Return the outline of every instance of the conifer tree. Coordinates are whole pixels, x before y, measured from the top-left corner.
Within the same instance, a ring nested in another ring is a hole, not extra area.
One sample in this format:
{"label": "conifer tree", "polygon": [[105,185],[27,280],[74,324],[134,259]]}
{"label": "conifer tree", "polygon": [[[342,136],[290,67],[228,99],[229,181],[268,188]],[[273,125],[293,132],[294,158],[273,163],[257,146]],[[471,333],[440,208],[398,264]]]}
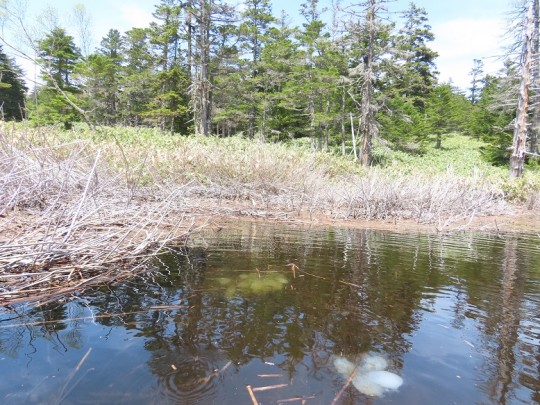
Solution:
{"label": "conifer tree", "polygon": [[474,59],[473,64],[473,68],[469,74],[471,77],[471,87],[469,88],[470,94],[470,100],[472,104],[476,104],[479,99],[479,95],[481,92],[483,84],[484,69],[484,65],[481,59]]}
{"label": "conifer tree", "polygon": [[80,52],[74,43],[74,39],[62,28],[56,27],[40,41],[38,45],[40,66],[42,66],[42,74],[45,84],[38,89],[38,105],[34,115],[38,121],[46,123],[62,123],[66,129],[71,128],[73,122],[80,120],[81,116],[89,123],[86,113],[78,104],[77,97],[78,89],[71,81],[73,70],[80,57]]}
{"label": "conifer tree", "polygon": [[150,26],[149,35],[149,41],[153,46],[156,53],[156,72],[153,83],[153,96],[144,115],[149,118],[163,130],[174,132],[185,131],[186,127],[188,107],[187,102],[187,76],[180,63],[181,53],[181,43],[182,7],[180,3],[175,0],[163,0],[157,6],[153,15],[157,22],[153,22]]}
{"label": "conifer tree", "polygon": [[23,71],[16,65],[14,61],[5,54],[0,44],[0,110],[2,119],[7,120],[11,119],[20,120],[24,119],[25,101],[25,94],[27,89],[23,79]]}
{"label": "conifer tree", "polygon": [[79,86],[82,93],[83,102],[87,110],[92,112],[93,118],[96,123],[108,125],[112,125],[116,124],[120,113],[120,102],[119,104],[121,78],[123,73],[121,64],[122,58],[122,40],[120,32],[112,28],[102,40],[99,48],[96,53],[91,54],[83,61],[79,62],[75,68],[74,72],[80,84]]}
{"label": "conifer tree", "polygon": [[410,3],[409,9],[403,13],[405,24],[400,30],[396,39],[397,57],[394,63],[400,67],[396,67],[395,87],[399,95],[412,101],[413,105],[421,111],[425,107],[426,99],[429,95],[437,81],[437,72],[435,68],[435,60],[439,54],[428,47],[428,43],[434,40],[434,35],[431,31],[425,9],[417,7],[414,3]]}
{"label": "conifer tree", "polygon": [[248,96],[246,100],[248,123],[247,132],[249,137],[253,138],[255,134],[257,123],[259,124],[259,132],[263,138],[265,136],[267,121],[267,107],[264,94],[265,81],[264,72],[261,68],[260,64],[261,54],[264,47],[269,38],[268,36],[271,26],[276,20],[272,14],[271,4],[269,0],[245,0],[244,5],[245,9],[241,14],[241,23],[238,28],[241,51],[249,53],[249,59],[242,63],[244,69],[247,69],[247,77],[246,86],[244,94]]}
{"label": "conifer tree", "polygon": [[216,49],[225,44],[230,30],[228,29],[233,19],[233,8],[221,0],[191,0],[187,10],[190,27],[190,42],[191,50],[189,56],[191,60],[190,106],[194,121],[195,133],[207,136],[211,133],[212,114],[213,82],[215,76],[213,70],[212,55],[216,53]]}
{"label": "conifer tree", "polygon": [[124,34],[122,40],[123,69],[120,98],[121,107],[120,114],[125,125],[140,125],[144,124],[144,114],[152,97],[152,81],[154,77],[154,71],[156,63],[156,59],[149,42],[149,28],[133,28]]}
{"label": "conifer tree", "polygon": [[393,45],[391,57],[382,65],[386,73],[380,83],[384,98],[384,107],[378,115],[383,137],[399,147],[408,150],[421,148],[423,143],[429,135],[429,124],[425,119],[426,103],[430,100],[430,96],[437,82],[437,73],[435,63],[437,53],[429,48],[429,42],[433,41],[434,36],[428,23],[427,14],[424,9],[417,7],[414,3],[410,3],[409,8],[401,14],[405,22],[396,35],[391,38]]}

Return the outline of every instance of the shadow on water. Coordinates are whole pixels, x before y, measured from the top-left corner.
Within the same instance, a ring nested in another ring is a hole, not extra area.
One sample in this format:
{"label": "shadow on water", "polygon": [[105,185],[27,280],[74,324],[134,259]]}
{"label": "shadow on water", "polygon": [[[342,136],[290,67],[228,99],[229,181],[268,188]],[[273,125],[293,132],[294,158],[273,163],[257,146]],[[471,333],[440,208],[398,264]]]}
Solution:
{"label": "shadow on water", "polygon": [[[450,403],[540,403],[540,320],[540,238],[529,235],[498,237],[487,235],[401,235],[385,232],[346,229],[314,230],[292,227],[246,224],[232,229],[206,233],[191,242],[190,247],[156,257],[156,269],[151,275],[118,285],[98,288],[66,303],[35,307],[19,307],[0,313],[0,397],[3,404],[36,403],[251,404],[248,385],[259,403],[331,404],[339,392],[339,404],[384,403],[390,402],[403,404],[438,403],[441,397]],[[383,375],[400,375],[404,382],[397,390],[389,389],[380,396],[369,396],[350,385],[343,389],[347,378],[335,368],[336,357],[357,364],[367,359],[367,353],[384,361]]]}

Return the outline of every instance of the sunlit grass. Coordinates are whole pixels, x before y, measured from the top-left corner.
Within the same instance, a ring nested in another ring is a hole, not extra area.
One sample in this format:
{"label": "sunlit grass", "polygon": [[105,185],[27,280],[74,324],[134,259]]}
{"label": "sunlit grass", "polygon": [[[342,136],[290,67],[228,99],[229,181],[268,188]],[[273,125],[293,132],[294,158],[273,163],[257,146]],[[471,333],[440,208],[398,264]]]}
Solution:
{"label": "sunlit grass", "polygon": [[[538,173],[530,172],[516,181],[510,181],[506,170],[490,166],[481,159],[478,142],[459,135],[447,136],[442,150],[429,148],[421,155],[409,155],[376,143],[374,153],[376,165],[366,170],[349,157],[314,151],[304,144],[266,143],[237,136],[226,138],[170,135],[150,128],[103,128],[93,131],[81,126],[67,132],[53,127],[34,128],[26,124],[4,124],[0,129],[0,225],[4,254],[0,256],[0,270],[13,273],[7,288],[0,292],[0,304],[29,298],[25,286],[29,280],[19,275],[35,271],[32,281],[40,293],[33,298],[63,294],[94,283],[122,278],[144,268],[144,260],[164,247],[189,235],[195,224],[220,216],[233,217],[244,216],[292,221],[345,220],[410,220],[423,224],[433,224],[438,231],[466,227],[475,216],[508,213],[516,202],[532,210],[538,205],[540,184]],[[257,280],[243,280],[233,287],[250,288],[254,293],[267,291],[273,285]],[[41,270],[54,268],[55,277],[40,277]]]}
{"label": "sunlit grass", "polygon": [[425,206],[421,201],[434,199],[436,194],[448,205],[466,191],[487,193],[485,198],[526,203],[540,188],[540,176],[535,172],[530,172],[517,181],[510,181],[506,168],[493,166],[481,158],[482,142],[459,134],[445,135],[442,149],[436,149],[433,142],[422,150],[422,154],[412,154],[394,150],[380,140],[374,143],[374,166],[369,170],[364,169],[348,155],[343,157],[336,154],[312,151],[306,142],[295,142],[291,144],[263,142],[236,136],[226,138],[176,135],[162,132],[153,128],[103,127],[93,131],[81,125],[68,132],[52,128],[34,128],[20,124],[12,134],[14,144],[51,148],[59,159],[72,155],[74,145],[84,149],[87,156],[93,156],[99,151],[109,170],[130,187],[143,187],[151,189],[165,189],[175,185],[188,184],[198,187],[205,196],[229,199],[251,200],[255,204],[280,206],[288,208],[308,205],[313,209],[327,205],[327,209],[340,211],[347,205],[346,215],[379,218],[390,216],[422,216],[423,208],[406,208],[407,204]]}

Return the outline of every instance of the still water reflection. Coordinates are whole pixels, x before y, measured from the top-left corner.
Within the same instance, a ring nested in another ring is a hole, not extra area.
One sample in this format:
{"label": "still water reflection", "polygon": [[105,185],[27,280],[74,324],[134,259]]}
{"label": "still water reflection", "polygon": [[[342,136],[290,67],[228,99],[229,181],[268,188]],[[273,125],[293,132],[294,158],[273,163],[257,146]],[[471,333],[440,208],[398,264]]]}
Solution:
{"label": "still water reflection", "polygon": [[[314,230],[292,227],[247,224],[197,237],[187,249],[158,257],[154,277],[90,291],[66,304],[50,304],[44,307],[19,307],[0,312],[0,404],[213,404],[253,404],[247,385],[260,404],[330,404],[342,390],[338,404],[389,403],[410,404],[455,403],[490,403],[495,404],[540,403],[540,237],[531,235],[497,237],[488,235],[405,235],[374,231],[341,229]],[[379,396],[367,396],[352,385],[343,390],[347,378],[335,368],[337,357],[354,363],[365,362],[368,355],[384,360],[384,372],[404,380],[402,385]]]}

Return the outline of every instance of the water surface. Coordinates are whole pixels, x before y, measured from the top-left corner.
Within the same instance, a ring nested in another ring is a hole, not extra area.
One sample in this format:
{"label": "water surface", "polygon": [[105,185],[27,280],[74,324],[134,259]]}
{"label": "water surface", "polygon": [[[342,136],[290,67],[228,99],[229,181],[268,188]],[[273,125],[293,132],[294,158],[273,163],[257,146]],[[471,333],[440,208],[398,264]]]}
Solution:
{"label": "water surface", "polygon": [[[35,307],[20,306],[0,312],[0,403],[5,404],[252,404],[246,385],[250,385],[259,404],[293,403],[330,404],[347,381],[336,370],[333,362],[338,355],[358,363],[366,353],[386,358],[389,371],[403,377],[404,385],[379,397],[369,397],[350,385],[343,391],[338,404],[390,403],[405,404],[447,403],[452,404],[501,404],[540,403],[540,238],[536,235],[408,235],[356,229],[320,229],[240,223],[230,229],[210,231],[191,240],[188,248],[157,257],[155,274],[119,285],[95,289],[64,303]],[[279,388],[257,390],[271,385]]]}

